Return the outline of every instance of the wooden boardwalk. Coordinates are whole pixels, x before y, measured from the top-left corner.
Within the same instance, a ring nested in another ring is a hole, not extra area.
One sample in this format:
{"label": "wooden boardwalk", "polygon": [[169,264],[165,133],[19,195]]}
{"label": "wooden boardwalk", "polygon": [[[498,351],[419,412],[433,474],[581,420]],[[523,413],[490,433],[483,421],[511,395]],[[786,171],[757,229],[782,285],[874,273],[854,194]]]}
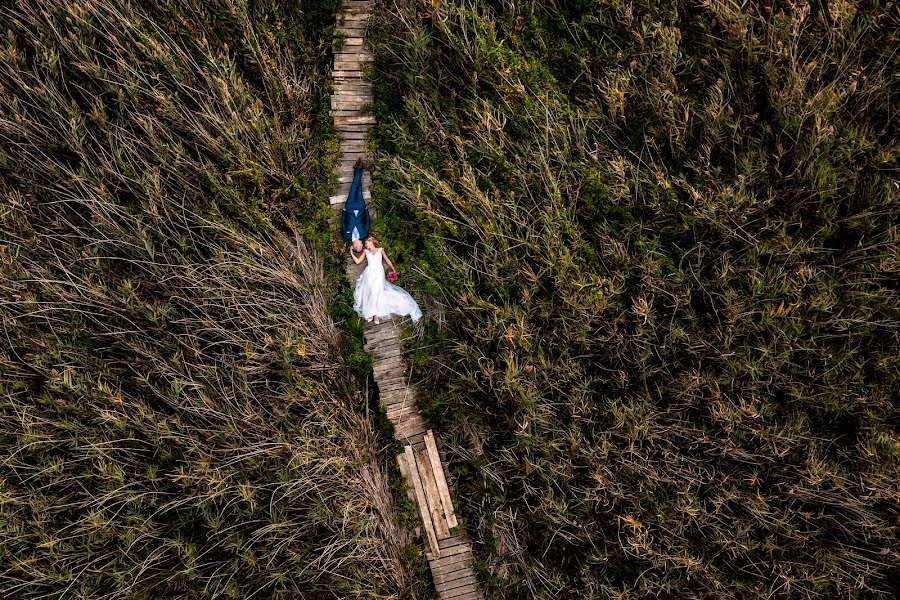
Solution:
{"label": "wooden boardwalk", "polygon": [[[401,344],[399,327],[391,320],[378,325],[368,324],[365,329],[365,349],[373,355],[374,378],[388,417],[395,427],[395,436],[404,446],[397,458],[400,470],[406,480],[409,495],[416,506],[421,520],[426,553],[439,597],[448,600],[483,600],[472,567],[471,544],[455,514],[440,443],[418,411],[415,390],[409,386],[408,374],[409,364]],[[363,76],[363,65],[372,61],[372,54],[364,38],[373,4],[372,0],[344,0],[336,25],[333,72],[335,91],[331,104],[334,123],[341,137],[342,156],[339,173],[340,189],[330,202],[338,215],[346,199],[353,177],[353,166],[359,155],[365,158],[364,137],[375,118],[364,109],[372,100],[371,83]],[[366,264],[356,265],[348,257],[347,274],[354,283]],[[364,198],[369,202],[371,179],[367,170],[363,177]],[[376,211],[370,206],[373,218]]]}

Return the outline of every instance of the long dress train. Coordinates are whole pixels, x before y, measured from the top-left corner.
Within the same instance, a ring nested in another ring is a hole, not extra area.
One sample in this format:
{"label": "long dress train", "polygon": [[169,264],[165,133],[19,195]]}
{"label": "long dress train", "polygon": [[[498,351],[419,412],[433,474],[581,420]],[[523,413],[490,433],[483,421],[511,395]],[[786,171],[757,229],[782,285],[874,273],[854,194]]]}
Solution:
{"label": "long dress train", "polygon": [[366,249],[367,266],[357,280],[354,293],[354,310],[367,320],[375,316],[384,321],[392,316],[409,316],[416,323],[421,317],[422,313],[417,304],[410,294],[400,287],[392,284],[386,280],[384,268],[382,264],[382,255],[380,247],[374,253]]}

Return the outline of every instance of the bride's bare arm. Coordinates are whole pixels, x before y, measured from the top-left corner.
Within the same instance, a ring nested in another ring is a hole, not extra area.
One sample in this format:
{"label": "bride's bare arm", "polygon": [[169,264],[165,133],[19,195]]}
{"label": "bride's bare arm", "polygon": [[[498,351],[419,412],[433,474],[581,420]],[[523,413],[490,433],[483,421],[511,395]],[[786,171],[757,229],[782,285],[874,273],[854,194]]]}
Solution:
{"label": "bride's bare arm", "polygon": [[361,253],[358,258],[354,252],[352,246],[350,249],[350,254],[355,263],[355,264],[359,264],[363,261],[365,257],[365,253]]}
{"label": "bride's bare arm", "polygon": [[393,264],[387,255],[386,252],[382,246],[382,256],[384,260],[388,265],[391,270],[394,271],[396,270]]}

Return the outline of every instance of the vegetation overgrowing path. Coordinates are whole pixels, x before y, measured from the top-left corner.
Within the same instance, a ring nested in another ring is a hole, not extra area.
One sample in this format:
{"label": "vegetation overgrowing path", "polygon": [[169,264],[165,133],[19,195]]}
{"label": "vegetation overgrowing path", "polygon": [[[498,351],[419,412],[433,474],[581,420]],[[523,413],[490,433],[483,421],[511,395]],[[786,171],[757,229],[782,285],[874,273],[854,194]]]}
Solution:
{"label": "vegetation overgrowing path", "polygon": [[[373,355],[374,378],[389,419],[395,427],[395,436],[404,446],[397,458],[401,472],[406,480],[409,494],[420,516],[427,546],[427,556],[437,592],[442,599],[466,600],[483,598],[473,573],[471,544],[455,515],[446,475],[445,462],[436,437],[418,411],[415,391],[409,385],[407,374],[409,367],[400,339],[400,330],[392,320],[377,325],[367,324],[365,331],[365,349]],[[365,155],[364,136],[375,120],[365,109],[372,100],[372,86],[363,73],[364,64],[372,62],[372,54],[364,39],[373,4],[372,0],[345,0],[338,16],[334,46],[334,93],[331,106],[335,126],[341,137],[340,190],[330,201],[337,212],[343,207],[353,178],[353,165],[357,158]],[[354,283],[366,264],[357,265],[348,259],[347,270],[350,280]],[[366,171],[363,178],[363,196],[369,202],[371,178]]]}

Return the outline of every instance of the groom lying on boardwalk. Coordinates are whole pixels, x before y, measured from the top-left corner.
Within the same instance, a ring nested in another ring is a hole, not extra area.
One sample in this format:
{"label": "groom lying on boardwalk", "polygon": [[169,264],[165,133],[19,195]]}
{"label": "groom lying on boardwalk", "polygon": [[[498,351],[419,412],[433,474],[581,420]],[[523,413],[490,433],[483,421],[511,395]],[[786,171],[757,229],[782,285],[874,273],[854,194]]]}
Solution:
{"label": "groom lying on boardwalk", "polygon": [[360,156],[354,166],[354,175],[348,197],[342,212],[341,223],[343,240],[354,242],[354,249],[358,252],[362,250],[361,245],[355,244],[360,240],[364,239],[368,236],[370,221],[370,215],[363,196],[362,175],[365,164]]}

